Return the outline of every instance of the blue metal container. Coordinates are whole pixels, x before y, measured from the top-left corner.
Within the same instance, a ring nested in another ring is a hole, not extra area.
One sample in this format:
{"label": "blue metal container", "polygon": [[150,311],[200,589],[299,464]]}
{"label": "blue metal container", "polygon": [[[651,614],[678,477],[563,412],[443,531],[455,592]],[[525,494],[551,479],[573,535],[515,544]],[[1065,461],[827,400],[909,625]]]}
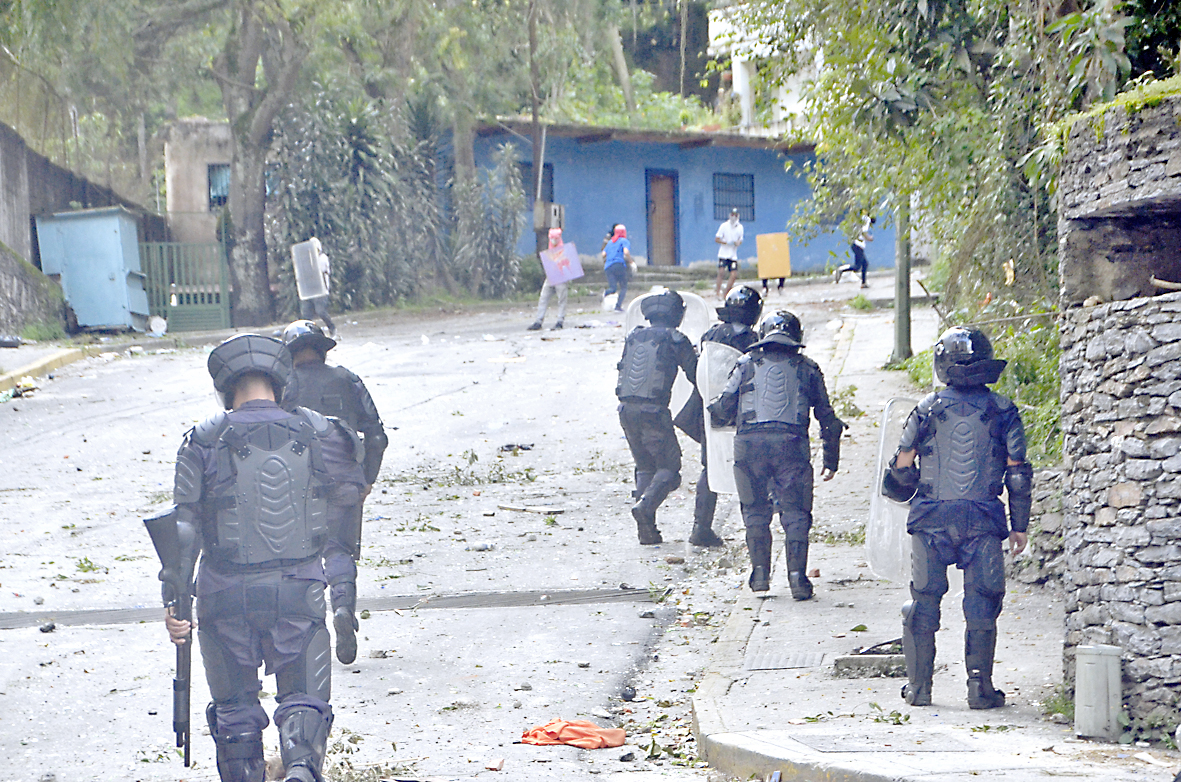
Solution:
{"label": "blue metal container", "polygon": [[73,311],[79,328],[146,330],[149,308],[140,261],[137,217],[122,206],[59,213],[35,218],[43,272],[60,280],[66,302]]}

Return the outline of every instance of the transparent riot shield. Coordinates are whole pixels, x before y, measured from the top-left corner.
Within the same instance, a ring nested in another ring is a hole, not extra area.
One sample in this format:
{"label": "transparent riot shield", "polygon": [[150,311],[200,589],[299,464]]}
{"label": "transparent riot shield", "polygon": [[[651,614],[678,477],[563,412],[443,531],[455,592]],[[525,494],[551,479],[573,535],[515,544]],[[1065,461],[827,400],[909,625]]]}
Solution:
{"label": "transparent riot shield", "polygon": [[[866,537],[869,565],[876,576],[901,584],[908,584],[910,579],[912,542],[905,528],[910,505],[893,501],[881,493],[881,483],[888,464],[896,450],[907,418],[917,404],[916,400],[905,398],[891,398],[883,412],[875,483],[871,488],[870,516]],[[955,567],[948,567],[949,597],[956,600],[963,592],[963,571]]]}
{"label": "transparent riot shield", "polygon": [[906,585],[910,580],[911,542],[906,526],[909,505],[891,500],[881,493],[881,482],[888,464],[897,449],[906,420],[917,404],[917,400],[900,397],[889,399],[882,415],[875,478],[871,486],[870,513],[866,533],[866,543],[869,565],[876,576]]}
{"label": "transparent riot shield", "polygon": [[743,353],[723,343],[704,342],[697,366],[697,386],[707,406],[704,412],[705,422],[705,441],[709,489],[717,493],[737,493],[734,475],[734,443],[737,427],[712,428],[708,403],[720,394],[725,387],[731,371]]}
{"label": "transparent riot shield", "polygon": [[[699,344],[702,336],[710,326],[713,313],[704,300],[695,294],[678,290],[685,304],[685,313],[678,330],[685,334],[695,346]],[[654,287],[650,292],[634,299],[627,308],[624,320],[624,335],[628,334],[638,326],[648,325],[648,320],[642,315],[641,302],[647,297],[661,293],[668,289],[661,287]],[[671,393],[670,409],[675,413],[682,409],[691,396],[693,388],[692,382],[684,377],[683,373],[678,372]]]}
{"label": "transparent riot shield", "polygon": [[319,257],[320,247],[319,243],[315,238],[292,245],[291,249],[298,296],[302,300],[329,295],[320,270]]}

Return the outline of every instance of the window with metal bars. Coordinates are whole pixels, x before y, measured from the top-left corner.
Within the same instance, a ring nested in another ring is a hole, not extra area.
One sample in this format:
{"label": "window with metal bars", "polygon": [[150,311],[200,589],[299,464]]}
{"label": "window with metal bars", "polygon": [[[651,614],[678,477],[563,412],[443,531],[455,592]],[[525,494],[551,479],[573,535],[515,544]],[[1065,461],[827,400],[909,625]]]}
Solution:
{"label": "window with metal bars", "polygon": [[208,178],[209,207],[211,211],[225,205],[229,198],[231,173],[229,164],[207,164]]}
{"label": "window with metal bars", "polygon": [[740,220],[744,222],[750,222],[755,220],[754,174],[714,173],[713,178],[714,208],[714,220],[728,220],[732,208],[738,208]]}

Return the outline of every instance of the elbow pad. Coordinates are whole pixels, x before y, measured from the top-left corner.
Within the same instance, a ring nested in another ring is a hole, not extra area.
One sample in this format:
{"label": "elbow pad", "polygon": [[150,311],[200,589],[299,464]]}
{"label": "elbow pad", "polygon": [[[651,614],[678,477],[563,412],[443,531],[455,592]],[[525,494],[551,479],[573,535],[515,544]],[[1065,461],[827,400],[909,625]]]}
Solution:
{"label": "elbow pad", "polygon": [[909,503],[916,493],[920,476],[918,468],[913,464],[902,468],[896,467],[897,454],[895,454],[883,476],[881,491],[883,495],[894,501],[902,503]]}
{"label": "elbow pad", "polygon": [[1027,532],[1031,512],[1033,479],[1033,468],[1027,461],[1016,465],[1008,465],[1005,472],[1004,483],[1008,493],[1008,501],[1011,529],[1016,532]]}

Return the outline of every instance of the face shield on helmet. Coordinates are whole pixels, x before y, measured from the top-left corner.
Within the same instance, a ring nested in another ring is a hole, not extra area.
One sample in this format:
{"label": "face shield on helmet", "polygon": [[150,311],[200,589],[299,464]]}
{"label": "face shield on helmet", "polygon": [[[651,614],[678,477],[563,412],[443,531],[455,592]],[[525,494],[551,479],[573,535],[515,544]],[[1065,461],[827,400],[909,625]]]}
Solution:
{"label": "face shield on helmet", "polygon": [[313,348],[323,356],[336,345],[336,341],[325,335],[322,327],[310,320],[296,320],[289,324],[282,332],[282,341],[293,357],[305,348]]}
{"label": "face shield on helmet", "polygon": [[224,341],[210,353],[207,363],[207,369],[213,380],[215,390],[222,405],[227,409],[232,408],[234,388],[240,379],[249,374],[262,375],[270,381],[275,391],[276,399],[280,398],[292,370],[291,356],[284,344],[275,338],[254,334],[241,334]]}
{"label": "face shield on helmet", "polygon": [[716,310],[721,321],[731,323],[739,323],[752,327],[757,323],[762,307],[762,296],[758,291],[743,284],[734,288],[727,294],[724,305]]}
{"label": "face shield on helmet", "polygon": [[936,377],[945,384],[951,386],[966,386],[985,385],[997,382],[1006,365],[1006,361],[994,359],[992,346],[987,337],[981,330],[973,328],[953,327],[943,333],[933,348],[933,367]]}
{"label": "face shield on helmet", "polygon": [[645,297],[641,302],[641,313],[655,326],[662,326],[674,328],[681,324],[686,307],[682,298],[676,291],[666,290],[661,293]]}

